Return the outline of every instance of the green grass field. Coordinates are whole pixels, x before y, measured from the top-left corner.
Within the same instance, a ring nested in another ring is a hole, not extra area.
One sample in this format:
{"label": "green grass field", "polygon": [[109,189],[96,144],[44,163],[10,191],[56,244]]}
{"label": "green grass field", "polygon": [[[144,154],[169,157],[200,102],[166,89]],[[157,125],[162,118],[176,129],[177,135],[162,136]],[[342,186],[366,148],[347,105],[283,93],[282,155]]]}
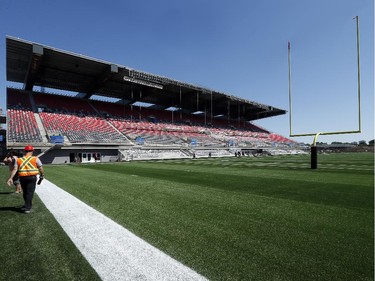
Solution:
{"label": "green grass field", "polygon": [[[231,158],[157,161],[86,165],[45,166],[46,178],[117,222],[155,246],[211,280],[374,280],[374,156],[370,153],[319,155],[318,170],[310,170],[309,156],[285,156],[258,158]],[[1,251],[1,263],[0,280],[94,280],[98,277],[67,237],[37,196],[34,201],[35,212],[28,216],[15,211],[14,206],[22,205],[21,198],[8,193],[11,189],[4,184],[8,170],[4,166],[1,170],[3,181],[0,185]]]}

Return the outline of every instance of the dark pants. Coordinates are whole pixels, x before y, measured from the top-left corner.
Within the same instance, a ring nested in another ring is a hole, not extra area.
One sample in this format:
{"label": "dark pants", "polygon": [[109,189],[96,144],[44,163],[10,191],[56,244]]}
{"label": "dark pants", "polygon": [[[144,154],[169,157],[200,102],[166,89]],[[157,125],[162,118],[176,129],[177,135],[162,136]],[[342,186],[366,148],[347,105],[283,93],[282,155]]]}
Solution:
{"label": "dark pants", "polygon": [[36,184],[37,178],[36,176],[23,176],[25,177],[20,177],[20,180],[21,186],[23,190],[23,198],[25,203],[24,206],[26,210],[31,210],[32,206],[32,201],[34,193],[36,188]]}

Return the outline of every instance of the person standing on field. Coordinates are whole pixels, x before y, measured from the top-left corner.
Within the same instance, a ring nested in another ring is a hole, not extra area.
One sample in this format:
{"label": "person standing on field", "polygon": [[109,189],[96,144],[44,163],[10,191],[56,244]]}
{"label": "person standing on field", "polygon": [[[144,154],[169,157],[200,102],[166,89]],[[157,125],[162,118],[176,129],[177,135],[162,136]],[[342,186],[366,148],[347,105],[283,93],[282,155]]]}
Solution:
{"label": "person standing on field", "polygon": [[29,214],[32,208],[32,201],[36,187],[37,175],[40,174],[40,179],[44,179],[44,170],[42,166],[42,163],[38,157],[33,156],[34,149],[31,145],[25,146],[25,156],[18,158],[8,179],[7,183],[10,187],[13,183],[13,176],[18,172],[21,185],[23,192],[24,205],[21,209],[24,213]]}
{"label": "person standing on field", "polygon": [[[12,151],[9,152],[3,161],[5,164],[9,166],[9,169],[10,173],[11,173],[17,160],[17,158],[19,155],[18,153],[12,150]],[[13,178],[13,184],[15,185],[16,189],[15,193],[17,194],[21,194],[22,192],[21,184],[20,183],[18,173],[17,171]]]}

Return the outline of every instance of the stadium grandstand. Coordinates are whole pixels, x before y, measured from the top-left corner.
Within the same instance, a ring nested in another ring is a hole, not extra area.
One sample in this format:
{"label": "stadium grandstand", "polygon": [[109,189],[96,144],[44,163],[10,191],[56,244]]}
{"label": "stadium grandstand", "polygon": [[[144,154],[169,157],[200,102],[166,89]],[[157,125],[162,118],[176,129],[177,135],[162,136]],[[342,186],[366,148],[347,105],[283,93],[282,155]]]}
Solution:
{"label": "stadium grandstand", "polygon": [[285,110],[251,101],[225,93],[137,70],[32,42],[7,36],[6,41],[6,79],[13,84],[6,89],[6,117],[1,115],[2,124],[6,124],[6,130],[2,129],[2,145],[6,140],[2,153],[7,149],[22,150],[25,145],[30,144],[34,146],[44,163],[105,162],[144,159],[159,159],[251,155],[255,152],[264,151],[279,153],[283,151],[291,151],[299,145],[293,141],[252,123],[259,119],[285,114]]}

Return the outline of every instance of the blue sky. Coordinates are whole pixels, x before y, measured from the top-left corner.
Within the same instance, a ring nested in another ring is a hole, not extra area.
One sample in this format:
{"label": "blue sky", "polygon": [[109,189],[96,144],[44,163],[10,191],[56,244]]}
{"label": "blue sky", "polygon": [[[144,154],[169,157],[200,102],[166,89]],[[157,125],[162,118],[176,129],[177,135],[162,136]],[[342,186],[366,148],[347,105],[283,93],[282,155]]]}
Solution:
{"label": "blue sky", "polygon": [[[374,139],[374,0],[226,0],[164,0],[154,1],[150,0],[126,1],[115,0],[101,1],[96,0],[82,1],[2,0],[0,12],[0,85],[3,90],[0,98],[0,107],[5,108],[5,87],[11,84],[6,81],[5,36],[8,35],[140,70],[225,92],[246,99],[289,110],[288,91],[288,59],[287,42],[291,41],[293,107],[292,130],[293,134],[338,131],[358,130],[357,73],[356,25],[352,17],[359,16],[361,44],[361,101],[362,133],[319,137],[318,141],[327,142],[337,141],[348,142]],[[281,135],[289,136],[289,114],[260,120],[255,123]],[[300,137],[293,140],[312,143],[314,137]]]}

